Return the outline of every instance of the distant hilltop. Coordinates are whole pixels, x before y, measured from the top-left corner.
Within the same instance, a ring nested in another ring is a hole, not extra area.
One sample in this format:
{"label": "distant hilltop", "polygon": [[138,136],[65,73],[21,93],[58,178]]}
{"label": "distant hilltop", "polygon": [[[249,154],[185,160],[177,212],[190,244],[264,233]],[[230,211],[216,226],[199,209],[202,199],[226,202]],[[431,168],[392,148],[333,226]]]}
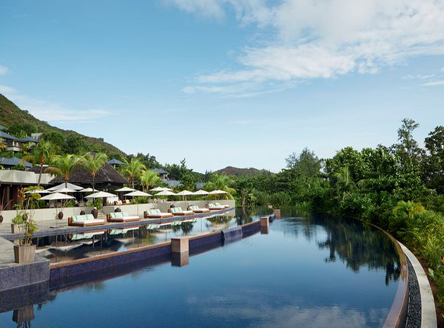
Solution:
{"label": "distant hilltop", "polygon": [[0,125],[8,127],[17,124],[31,124],[35,126],[40,133],[55,131],[59,132],[66,136],[73,134],[85,137],[85,142],[95,146],[107,153],[118,153],[125,156],[125,153],[116,147],[106,142],[101,138],[85,136],[74,131],[61,129],[53,126],[44,121],[38,119],[29,113],[28,111],[22,110],[2,94],[0,94]]}
{"label": "distant hilltop", "polygon": [[258,175],[265,171],[266,170],[261,170],[254,168],[239,168],[231,166],[228,166],[224,168],[216,171],[213,173],[222,174],[238,177],[241,176],[253,176]]}

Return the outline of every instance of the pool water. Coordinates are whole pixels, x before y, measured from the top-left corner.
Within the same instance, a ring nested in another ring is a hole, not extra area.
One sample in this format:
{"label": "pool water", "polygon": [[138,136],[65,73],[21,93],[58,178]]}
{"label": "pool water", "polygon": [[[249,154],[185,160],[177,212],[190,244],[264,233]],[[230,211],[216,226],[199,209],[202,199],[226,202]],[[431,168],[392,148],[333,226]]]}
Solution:
{"label": "pool water", "polygon": [[399,277],[399,260],[395,249],[389,238],[379,231],[355,221],[317,217],[304,218],[283,212],[283,220],[276,220],[271,224],[269,234],[257,234],[191,257],[188,265],[180,267],[172,266],[170,262],[146,266],[117,277],[48,291],[47,300],[21,309],[0,314],[0,327],[17,327],[17,322],[35,327],[218,327],[381,327],[390,309],[397,289]]}
{"label": "pool water", "polygon": [[242,219],[235,216],[234,210],[221,215],[210,215],[193,219],[189,219],[177,225],[165,224],[154,230],[147,230],[146,225],[137,226],[120,229],[101,230],[82,233],[42,237],[33,239],[33,243],[37,245],[37,254],[53,263],[69,261],[87,258],[108,253],[120,252],[145,246],[167,242],[173,237],[186,235],[189,236],[195,236],[211,232],[223,230],[256,220],[258,217],[250,217]]}

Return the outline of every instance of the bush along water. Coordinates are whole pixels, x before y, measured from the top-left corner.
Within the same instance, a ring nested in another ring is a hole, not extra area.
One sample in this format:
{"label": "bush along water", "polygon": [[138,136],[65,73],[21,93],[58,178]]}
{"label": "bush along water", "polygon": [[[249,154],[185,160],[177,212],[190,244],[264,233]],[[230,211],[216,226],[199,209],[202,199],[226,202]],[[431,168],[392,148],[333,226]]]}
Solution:
{"label": "bush along water", "polygon": [[312,151],[305,149],[299,154],[292,153],[287,159],[287,167],[277,174],[264,171],[254,177],[241,177],[236,179],[234,184],[238,201],[243,201],[247,206],[264,205],[272,205],[276,207],[295,205],[301,210],[325,214],[335,217],[347,217],[374,224],[386,230],[412,249],[421,259],[437,288],[436,298],[444,310],[444,137],[444,126],[439,126],[430,132],[424,143],[425,147],[421,148],[413,137],[413,132],[419,125],[414,120],[404,119],[398,133],[398,142],[390,147],[379,145],[375,148],[365,148],[359,151],[349,147],[342,148],[332,158],[320,160]]}

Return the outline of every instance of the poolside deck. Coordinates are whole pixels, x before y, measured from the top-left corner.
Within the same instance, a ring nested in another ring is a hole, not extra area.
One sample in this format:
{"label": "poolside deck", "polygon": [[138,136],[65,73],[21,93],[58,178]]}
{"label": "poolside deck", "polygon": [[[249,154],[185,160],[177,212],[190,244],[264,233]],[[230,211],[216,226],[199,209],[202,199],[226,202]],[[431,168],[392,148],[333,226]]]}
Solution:
{"label": "poolside deck", "polygon": [[[67,220],[55,221],[56,220],[39,221],[38,224],[39,230],[34,235],[35,238],[46,236],[51,236],[67,234],[80,233],[88,231],[115,229],[153,224],[161,224],[166,222],[179,221],[183,221],[189,219],[199,218],[211,216],[223,215],[235,209],[233,208],[228,208],[223,210],[206,213],[196,214],[184,216],[177,216],[172,218],[158,219],[141,219],[140,221],[132,222],[108,222],[104,225],[83,227],[77,226],[69,226]],[[9,240],[14,240],[20,238],[23,234],[12,234],[11,231],[10,224],[0,224],[0,237]],[[1,263],[1,257],[0,259],[0,265]]]}

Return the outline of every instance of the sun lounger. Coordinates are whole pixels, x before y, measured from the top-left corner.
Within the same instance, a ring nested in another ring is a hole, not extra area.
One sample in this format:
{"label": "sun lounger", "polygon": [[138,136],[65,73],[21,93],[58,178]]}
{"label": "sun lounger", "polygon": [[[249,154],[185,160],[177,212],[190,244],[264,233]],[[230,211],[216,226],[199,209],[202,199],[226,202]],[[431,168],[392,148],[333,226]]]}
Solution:
{"label": "sun lounger", "polygon": [[147,226],[147,230],[152,230],[150,231],[158,230],[160,229],[160,225],[156,224],[150,224],[148,225]]}
{"label": "sun lounger", "polygon": [[208,209],[211,211],[217,210],[221,210],[225,209],[225,207],[219,204],[219,206],[215,204],[211,203],[209,204],[208,205]]}
{"label": "sun lounger", "polygon": [[147,210],[147,217],[150,218],[166,218],[173,217],[173,214],[169,213],[164,213],[159,210],[161,209],[150,209],[152,210]]}
{"label": "sun lounger", "polygon": [[209,209],[205,208],[200,208],[196,205],[190,205],[189,208],[189,210],[193,211],[195,213],[206,213],[210,211]]}
{"label": "sun lounger", "polygon": [[139,227],[127,227],[123,228],[113,229],[109,230],[108,235],[119,235],[124,234],[130,231],[134,231],[139,229]]}
{"label": "sun lounger", "polygon": [[72,241],[80,240],[85,239],[91,239],[96,236],[103,235],[105,232],[105,230],[99,230],[101,231],[96,231],[80,233],[76,234],[69,234],[68,237],[69,240]]}
{"label": "sun lounger", "polygon": [[68,217],[68,225],[71,226],[91,226],[104,225],[107,221],[103,219],[94,219],[93,215],[91,214],[87,214],[85,215],[78,215],[70,217]]}
{"label": "sun lounger", "polygon": [[229,208],[230,206],[231,205],[225,204],[223,205],[219,203],[215,203],[216,206],[220,207]]}
{"label": "sun lounger", "polygon": [[108,217],[108,222],[126,222],[139,221],[142,219],[137,216],[131,216],[127,214],[129,213],[123,212],[112,212],[114,213],[110,213]]}
{"label": "sun lounger", "polygon": [[186,210],[182,210],[182,208],[180,207],[173,207],[175,208],[170,208],[170,212],[175,216],[180,216],[191,215],[195,213],[192,211]]}

